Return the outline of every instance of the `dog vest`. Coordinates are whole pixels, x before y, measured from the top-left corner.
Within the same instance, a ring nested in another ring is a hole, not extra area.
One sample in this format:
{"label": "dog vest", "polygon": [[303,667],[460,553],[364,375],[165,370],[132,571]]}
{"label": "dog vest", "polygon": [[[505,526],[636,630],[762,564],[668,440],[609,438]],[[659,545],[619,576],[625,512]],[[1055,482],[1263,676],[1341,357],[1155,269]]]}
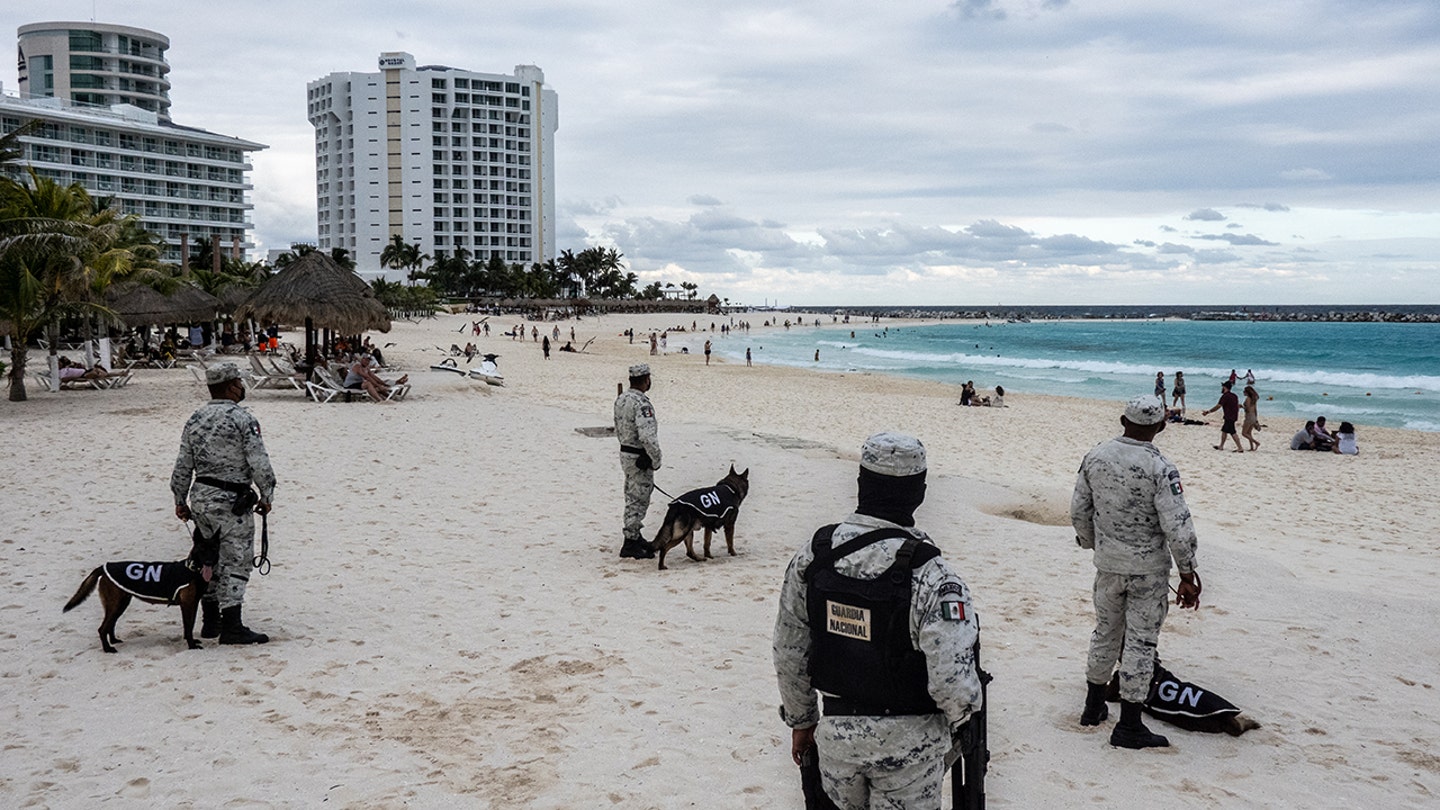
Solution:
{"label": "dog vest", "polygon": [[1157,662],[1149,694],[1144,704],[1145,710],[1155,716],[1183,728],[1189,728],[1192,724],[1224,719],[1241,713],[1241,709],[1223,698],[1192,683],[1181,681]]}
{"label": "dog vest", "polygon": [[679,505],[689,509],[697,515],[701,524],[712,531],[721,529],[732,512],[738,510],[741,501],[737,492],[728,485],[718,485],[714,487],[693,490],[683,494],[671,502],[671,506]]}
{"label": "dog vest", "polygon": [[[910,636],[912,572],[940,554],[938,549],[898,529],[878,529],[861,535],[832,549],[835,524],[819,529],[812,540],[814,559],[806,569],[807,605],[813,649],[809,668],[812,686],[826,694],[836,696],[845,707],[841,713],[874,716],[928,714],[940,711],[928,691],[928,673],[924,654],[913,647]],[[890,567],[873,580],[850,578],[833,570],[833,562],[878,541],[895,537],[907,538]],[[832,703],[827,699],[827,714]]]}
{"label": "dog vest", "polygon": [[105,576],[120,589],[132,595],[145,599],[176,603],[181,590],[195,581],[195,574],[184,561],[168,562],[152,562],[120,561],[105,563],[102,567]]}

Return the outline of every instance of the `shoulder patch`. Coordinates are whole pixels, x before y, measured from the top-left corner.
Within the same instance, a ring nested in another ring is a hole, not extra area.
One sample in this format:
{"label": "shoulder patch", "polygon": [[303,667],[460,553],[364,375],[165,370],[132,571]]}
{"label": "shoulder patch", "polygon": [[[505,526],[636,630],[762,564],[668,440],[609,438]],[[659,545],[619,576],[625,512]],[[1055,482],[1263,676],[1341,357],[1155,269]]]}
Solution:
{"label": "shoulder patch", "polygon": [[947,596],[954,596],[958,597],[962,595],[962,587],[958,582],[950,581],[946,581],[940,585],[937,591],[939,598],[943,600]]}
{"label": "shoulder patch", "polygon": [[654,412],[652,407],[648,405],[644,405],[640,410],[640,415],[647,418],[654,418]]}
{"label": "shoulder patch", "polygon": [[956,600],[951,601],[946,601],[941,603],[941,615],[943,620],[948,621],[965,621],[965,610],[963,602]]}

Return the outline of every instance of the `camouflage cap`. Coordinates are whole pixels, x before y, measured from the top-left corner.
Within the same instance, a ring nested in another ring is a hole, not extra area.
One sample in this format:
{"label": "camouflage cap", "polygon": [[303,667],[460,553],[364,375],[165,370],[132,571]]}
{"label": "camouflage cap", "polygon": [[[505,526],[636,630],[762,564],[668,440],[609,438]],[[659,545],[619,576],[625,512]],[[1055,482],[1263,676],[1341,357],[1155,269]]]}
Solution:
{"label": "camouflage cap", "polygon": [[206,381],[207,385],[217,385],[232,380],[241,379],[242,375],[240,369],[233,364],[228,363],[211,367],[206,370]]}
{"label": "camouflage cap", "polygon": [[629,368],[629,377],[634,378],[649,376],[651,373],[649,365],[645,363],[641,363],[639,364],[631,365]]}
{"label": "camouflage cap", "polygon": [[1145,426],[1157,424],[1165,418],[1165,409],[1160,399],[1152,395],[1141,395],[1133,398],[1126,405],[1124,416],[1133,424]]}
{"label": "camouflage cap", "polygon": [[915,475],[927,471],[926,454],[923,444],[916,438],[905,434],[890,432],[883,432],[869,436],[861,448],[861,468],[883,475],[899,477]]}

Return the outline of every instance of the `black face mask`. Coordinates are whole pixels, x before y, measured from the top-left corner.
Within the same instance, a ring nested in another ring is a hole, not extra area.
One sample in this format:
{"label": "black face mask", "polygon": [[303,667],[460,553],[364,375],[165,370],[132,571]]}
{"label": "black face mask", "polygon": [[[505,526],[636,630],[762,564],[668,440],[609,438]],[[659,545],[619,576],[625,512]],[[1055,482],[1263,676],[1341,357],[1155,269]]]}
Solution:
{"label": "black face mask", "polygon": [[914,525],[913,513],[924,500],[926,485],[926,472],[901,477],[881,475],[861,467],[858,482],[858,505],[855,512],[889,521],[899,525],[909,527]]}

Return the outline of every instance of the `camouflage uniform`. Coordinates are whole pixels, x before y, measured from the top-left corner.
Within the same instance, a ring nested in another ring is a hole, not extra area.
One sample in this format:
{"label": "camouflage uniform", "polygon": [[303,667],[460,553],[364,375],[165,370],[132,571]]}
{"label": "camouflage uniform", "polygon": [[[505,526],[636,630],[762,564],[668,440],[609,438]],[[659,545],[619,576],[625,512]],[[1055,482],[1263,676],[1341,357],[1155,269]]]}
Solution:
{"label": "camouflage uniform", "polygon": [[1071,517],[1080,546],[1094,550],[1095,577],[1094,598],[1097,621],[1089,651],[1087,679],[1092,685],[1108,681],[1119,658],[1121,699],[1129,702],[1144,702],[1151,679],[1158,635],[1169,605],[1168,584],[1172,557],[1181,574],[1194,571],[1197,540],[1177,468],[1152,444],[1120,436],[1095,447],[1083,459],[1072,498]]}
{"label": "camouflage uniform", "polygon": [[[662,459],[658,438],[658,428],[653,408],[646,393],[630,387],[617,398],[614,404],[614,416],[615,432],[621,446],[620,463],[625,476],[624,538],[626,545],[642,543],[642,524],[648,510],[654,485],[654,469],[660,468]],[[624,447],[642,448],[651,459],[652,469],[642,470],[637,466],[638,454],[625,451]]]}
{"label": "camouflage uniform", "polygon": [[249,576],[254,548],[254,518],[250,509],[237,516],[231,511],[236,498],[235,493],[197,482],[192,485],[192,477],[208,477],[232,483],[257,486],[261,503],[271,503],[276,480],[262,438],[258,421],[237,403],[227,399],[215,399],[195,411],[184,427],[180,449],[172,475],[171,486],[177,506],[185,504],[188,496],[192,517],[200,531],[208,536],[219,532],[219,559],[205,599],[217,601],[222,609],[242,604]]}
{"label": "camouflage uniform", "polygon": [[[773,638],[773,655],[782,701],[780,716],[792,730],[815,726],[824,790],[841,808],[939,808],[947,754],[952,746],[952,734],[982,707],[982,691],[973,654],[978,628],[966,584],[938,556],[913,571],[909,629],[912,646],[925,654],[929,694],[940,710],[940,714],[891,716],[820,715],[817,694],[810,681],[810,661],[814,648],[809,621],[805,572],[815,555],[808,540],[790,562],[783,584]],[[893,564],[905,538],[883,539],[835,561],[834,569],[847,577],[873,580]],[[832,534],[832,548],[876,528],[901,528],[923,542],[930,542],[924,532],[857,512],[846,518]],[[922,447],[918,471],[924,471]],[[862,467],[868,463],[862,451]]]}

